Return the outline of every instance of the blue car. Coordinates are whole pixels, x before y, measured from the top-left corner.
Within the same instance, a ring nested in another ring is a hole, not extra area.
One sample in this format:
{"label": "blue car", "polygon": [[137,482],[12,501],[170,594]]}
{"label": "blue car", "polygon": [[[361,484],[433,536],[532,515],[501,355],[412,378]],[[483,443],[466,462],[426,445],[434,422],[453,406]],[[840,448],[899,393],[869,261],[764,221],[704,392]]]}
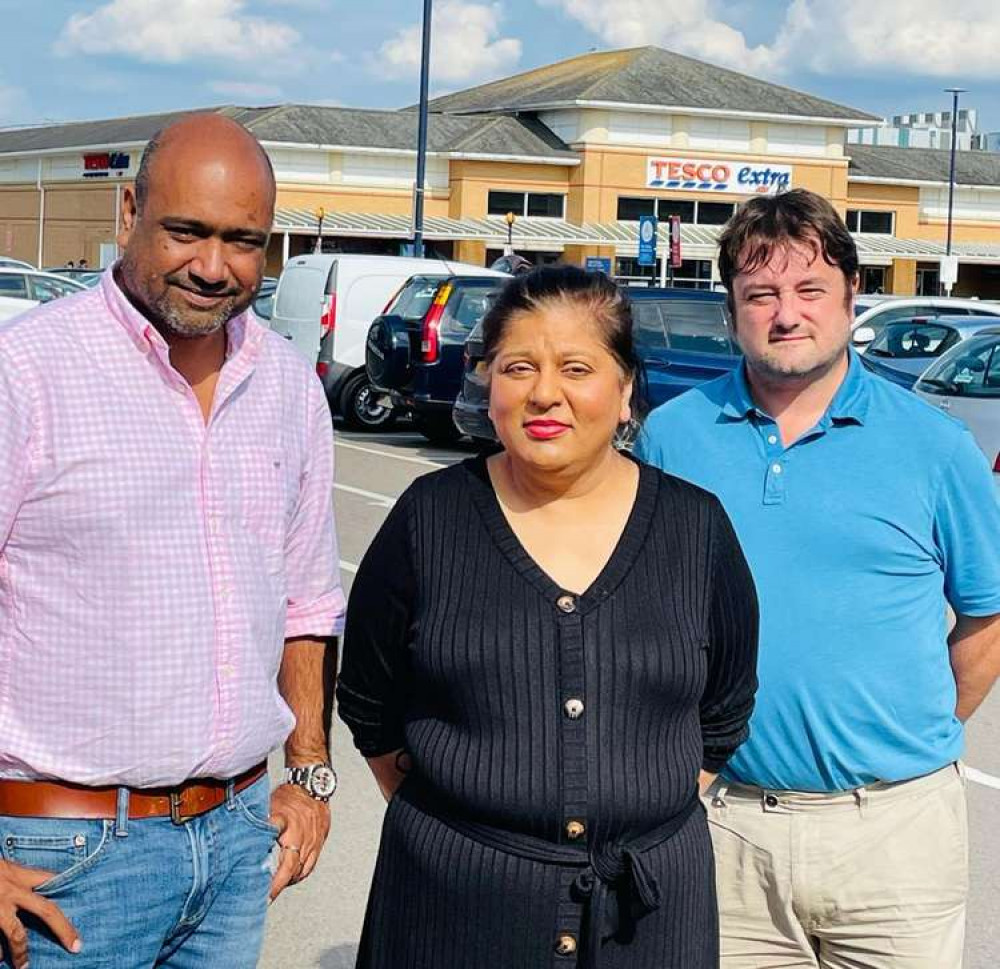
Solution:
{"label": "blue car", "polygon": [[920,376],[934,361],[948,350],[985,329],[996,326],[997,318],[985,316],[953,315],[930,318],[925,316],[893,321],[883,327],[869,345],[861,359],[864,366],[871,371],[908,390],[912,389]]}
{"label": "blue car", "polygon": [[[632,305],[635,340],[646,376],[642,402],[646,412],[691,388],[729,372],[737,366],[741,357],[726,319],[724,293],[686,289],[630,288],[627,293]],[[495,432],[487,414],[489,389],[480,326],[476,326],[465,344],[465,367],[461,392],[455,404],[453,414],[456,427],[477,442],[487,444],[496,443]]]}

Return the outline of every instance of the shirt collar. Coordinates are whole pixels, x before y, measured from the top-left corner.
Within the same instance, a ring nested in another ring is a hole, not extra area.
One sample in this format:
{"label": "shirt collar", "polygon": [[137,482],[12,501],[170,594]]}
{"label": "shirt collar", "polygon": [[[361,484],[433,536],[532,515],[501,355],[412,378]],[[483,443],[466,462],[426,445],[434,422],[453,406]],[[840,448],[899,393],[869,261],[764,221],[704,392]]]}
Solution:
{"label": "shirt collar", "polygon": [[[826,417],[834,423],[843,422],[863,424],[868,411],[871,375],[864,367],[857,352],[849,348],[848,370],[827,411]],[[746,374],[746,363],[743,359],[730,376],[722,406],[722,415],[734,420],[745,420],[762,414],[753,401]]]}
{"label": "shirt collar", "polygon": [[[106,304],[112,316],[120,323],[135,346],[144,354],[152,350],[164,361],[169,359],[169,347],[159,332],[131,302],[122,290],[114,276],[118,263],[101,274],[100,288]],[[235,358],[245,346],[250,356],[255,357],[264,338],[264,328],[254,319],[249,311],[245,311],[226,323],[227,341],[227,361]]]}

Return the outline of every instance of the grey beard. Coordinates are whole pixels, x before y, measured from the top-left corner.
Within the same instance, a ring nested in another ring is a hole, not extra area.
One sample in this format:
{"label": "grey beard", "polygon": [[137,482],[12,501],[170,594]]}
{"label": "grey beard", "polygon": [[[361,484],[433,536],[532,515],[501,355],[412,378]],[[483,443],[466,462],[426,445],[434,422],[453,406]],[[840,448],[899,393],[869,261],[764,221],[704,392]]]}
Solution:
{"label": "grey beard", "polygon": [[187,339],[203,337],[216,333],[232,318],[236,299],[230,297],[213,314],[204,316],[198,321],[187,319],[165,300],[154,307],[163,325],[175,336]]}

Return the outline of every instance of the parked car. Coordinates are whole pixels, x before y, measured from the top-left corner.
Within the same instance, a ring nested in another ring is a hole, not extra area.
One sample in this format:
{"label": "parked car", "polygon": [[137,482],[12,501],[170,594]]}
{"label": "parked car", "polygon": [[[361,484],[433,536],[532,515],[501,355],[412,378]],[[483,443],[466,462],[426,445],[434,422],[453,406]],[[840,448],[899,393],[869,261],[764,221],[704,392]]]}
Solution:
{"label": "parked car", "polygon": [[268,324],[273,317],[274,300],[278,281],[276,277],[264,277],[251,306],[253,313],[261,322]]}
{"label": "parked car", "polygon": [[0,267],[7,267],[12,268],[25,269],[33,271],[37,271],[37,267],[30,263],[12,257],[0,256]]}
{"label": "parked car", "polygon": [[966,424],[992,466],[998,494],[1000,498],[1000,324],[985,329],[948,350],[923,373],[913,389],[918,395]]}
{"label": "parked car", "polygon": [[0,296],[0,323],[19,315],[24,312],[33,308],[38,305],[37,301],[4,296]]}
{"label": "parked car", "polygon": [[883,326],[898,320],[904,320],[919,316],[931,319],[941,316],[966,315],[1000,317],[1000,304],[972,299],[941,297],[915,297],[899,298],[880,296],[861,296],[856,299],[856,307],[865,306],[865,311],[856,315],[852,328],[852,345],[863,354]]}
{"label": "parked car", "polygon": [[920,317],[892,322],[884,326],[869,345],[861,359],[866,368],[907,389],[912,389],[917,379],[935,359],[957,344],[988,327],[997,325],[996,317],[966,316],[942,316],[931,319]]}
{"label": "parked car", "polygon": [[[741,357],[727,322],[724,293],[675,288],[628,288],[627,293],[632,305],[634,333],[637,349],[645,369],[645,385],[642,403],[647,411],[697,385],[723,375],[737,367]],[[466,342],[464,371],[461,390],[453,411],[453,419],[458,429],[478,443],[493,444],[497,438],[487,413],[489,393],[481,327],[476,326]]]}
{"label": "parked car", "polygon": [[42,303],[78,292],[85,291],[87,287],[76,281],[50,273],[11,267],[0,266],[0,296],[33,302],[33,304]]}
{"label": "parked car", "polygon": [[493,299],[508,277],[484,270],[482,276],[413,276],[404,286],[383,314],[375,319],[369,331],[366,353],[366,367],[377,401],[385,406],[408,410],[413,414],[416,426],[429,441],[440,444],[453,442],[461,436],[452,419],[452,410],[462,384],[464,346],[471,329],[481,321]]}
{"label": "parked car", "polygon": [[88,288],[94,288],[99,284],[104,270],[102,269],[70,267],[53,267],[43,270],[47,273],[58,275],[73,280],[82,284]]}
{"label": "parked car", "polygon": [[365,348],[369,327],[401,287],[415,273],[450,275],[484,274],[485,269],[447,261],[355,254],[317,254],[295,257],[289,261],[280,275],[270,327],[293,342],[297,349],[314,364],[323,382],[333,413],[343,416],[350,427],[373,429],[385,428],[391,423],[396,412],[375,402],[365,369]]}

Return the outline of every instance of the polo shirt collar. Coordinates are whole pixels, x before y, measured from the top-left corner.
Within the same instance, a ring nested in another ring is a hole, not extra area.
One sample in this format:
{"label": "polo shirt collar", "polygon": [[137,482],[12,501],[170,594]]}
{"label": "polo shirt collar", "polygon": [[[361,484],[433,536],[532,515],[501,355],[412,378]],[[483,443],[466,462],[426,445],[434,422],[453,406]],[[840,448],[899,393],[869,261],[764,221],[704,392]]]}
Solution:
{"label": "polo shirt collar", "polygon": [[[852,423],[863,424],[866,418],[869,404],[871,375],[864,367],[857,352],[849,348],[848,370],[829,407],[824,419],[834,423]],[[747,378],[745,360],[741,360],[740,364],[730,375],[721,410],[724,416],[733,420],[746,420],[753,416],[766,416],[754,403]]]}

